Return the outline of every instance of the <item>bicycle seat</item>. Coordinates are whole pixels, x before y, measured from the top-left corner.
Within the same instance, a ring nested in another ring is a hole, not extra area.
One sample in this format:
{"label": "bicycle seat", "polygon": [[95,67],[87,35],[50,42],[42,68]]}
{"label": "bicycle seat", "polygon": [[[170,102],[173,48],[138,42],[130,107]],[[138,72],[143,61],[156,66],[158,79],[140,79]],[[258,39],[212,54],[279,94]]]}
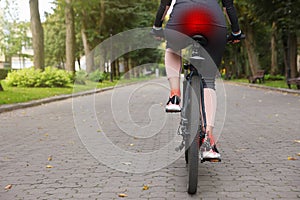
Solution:
{"label": "bicycle seat", "polygon": [[206,46],[208,42],[208,40],[203,35],[197,34],[199,35],[195,35],[191,38],[194,40],[202,46]]}

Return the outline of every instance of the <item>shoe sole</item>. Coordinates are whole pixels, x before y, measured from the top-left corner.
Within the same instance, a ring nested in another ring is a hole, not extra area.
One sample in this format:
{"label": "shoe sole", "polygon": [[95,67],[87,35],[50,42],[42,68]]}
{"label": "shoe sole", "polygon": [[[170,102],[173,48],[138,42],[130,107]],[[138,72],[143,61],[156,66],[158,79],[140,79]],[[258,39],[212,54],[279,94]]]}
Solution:
{"label": "shoe sole", "polygon": [[166,109],[165,111],[168,113],[178,113],[182,111],[180,110],[170,110]]}
{"label": "shoe sole", "polygon": [[201,161],[201,163],[206,162],[221,162],[221,158],[202,158]]}

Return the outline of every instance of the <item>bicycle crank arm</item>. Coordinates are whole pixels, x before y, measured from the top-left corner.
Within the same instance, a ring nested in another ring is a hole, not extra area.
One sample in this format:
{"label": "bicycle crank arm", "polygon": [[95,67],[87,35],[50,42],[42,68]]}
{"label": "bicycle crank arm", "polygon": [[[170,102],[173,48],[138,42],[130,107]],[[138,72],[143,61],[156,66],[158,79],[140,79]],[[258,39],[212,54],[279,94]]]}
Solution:
{"label": "bicycle crank arm", "polygon": [[185,143],[183,140],[180,145],[177,147],[175,149],[176,152],[183,151],[181,150],[185,147]]}

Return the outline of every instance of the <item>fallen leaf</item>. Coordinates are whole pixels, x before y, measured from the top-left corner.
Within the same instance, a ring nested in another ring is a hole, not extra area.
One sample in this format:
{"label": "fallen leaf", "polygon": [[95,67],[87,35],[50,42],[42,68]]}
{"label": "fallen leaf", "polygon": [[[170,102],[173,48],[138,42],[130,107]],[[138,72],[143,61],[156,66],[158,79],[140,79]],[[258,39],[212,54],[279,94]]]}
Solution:
{"label": "fallen leaf", "polygon": [[149,188],[149,186],[148,185],[144,185],[143,188],[143,190],[148,190]]}
{"label": "fallen leaf", "polygon": [[123,162],[121,163],[128,166],[132,164],[131,162]]}
{"label": "fallen leaf", "polygon": [[296,154],[299,156],[300,156],[300,153]]}
{"label": "fallen leaf", "polygon": [[289,155],[288,160],[296,160],[298,159],[294,157],[290,157]]}
{"label": "fallen leaf", "polygon": [[122,197],[128,197],[128,195],[124,193],[121,193],[117,196]]}
{"label": "fallen leaf", "polygon": [[48,161],[52,161],[52,156],[51,154],[48,158]]}
{"label": "fallen leaf", "polygon": [[130,144],[131,147],[135,145],[134,144]]}
{"label": "fallen leaf", "polygon": [[247,149],[242,149],[244,148],[240,149],[236,149],[235,151],[240,152],[241,151],[245,151]]}
{"label": "fallen leaf", "polygon": [[300,140],[294,140],[295,143],[300,143]]}
{"label": "fallen leaf", "polygon": [[53,166],[51,165],[47,165],[46,168],[53,168]]}
{"label": "fallen leaf", "polygon": [[10,190],[12,188],[12,184],[10,184],[6,186],[5,189],[6,190]]}

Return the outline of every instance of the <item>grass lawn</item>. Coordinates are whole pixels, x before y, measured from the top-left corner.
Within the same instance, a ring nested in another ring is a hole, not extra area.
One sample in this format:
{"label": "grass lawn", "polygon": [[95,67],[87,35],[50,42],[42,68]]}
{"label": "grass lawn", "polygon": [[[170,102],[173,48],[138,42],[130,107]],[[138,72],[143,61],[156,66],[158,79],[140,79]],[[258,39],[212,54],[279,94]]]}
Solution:
{"label": "grass lawn", "polygon": [[71,94],[74,92],[78,92],[90,90],[110,87],[116,85],[134,82],[145,80],[153,78],[154,77],[145,77],[147,78],[143,78],[137,79],[138,78],[127,80],[119,80],[121,81],[115,80],[114,82],[106,81],[102,83],[87,82],[87,84],[85,85],[69,85],[68,87],[62,88],[31,88],[15,87],[11,87],[7,85],[5,81],[1,81],[4,91],[0,93],[0,105],[5,104],[11,104],[15,103],[28,102],[28,101],[40,99],[64,94]]}
{"label": "grass lawn", "polygon": [[[285,80],[271,81],[266,80],[265,83],[257,83],[255,84],[261,85],[277,88],[283,88],[288,89],[288,86]],[[248,80],[249,79],[234,79],[230,81],[236,82],[243,83],[249,83]],[[291,85],[292,89],[297,89],[296,85]]]}
{"label": "grass lawn", "polygon": [[[96,88],[105,88],[121,84],[129,83],[146,80],[154,78],[150,76],[148,77],[139,78],[135,78],[128,80],[123,79],[121,80],[115,80],[114,82],[106,81],[102,83],[87,82],[87,85],[69,85],[69,87],[61,88],[32,88],[12,87],[8,86],[5,81],[1,81],[4,91],[0,93],[0,105],[5,104],[9,104],[25,102],[49,97],[54,96],[65,94],[70,94],[83,91],[92,90]],[[262,85],[279,88],[288,88],[286,81],[282,80],[283,81],[267,81],[263,84],[256,83]],[[248,79],[233,79],[232,82],[248,83]],[[295,85],[292,85],[292,89],[297,89]]]}

